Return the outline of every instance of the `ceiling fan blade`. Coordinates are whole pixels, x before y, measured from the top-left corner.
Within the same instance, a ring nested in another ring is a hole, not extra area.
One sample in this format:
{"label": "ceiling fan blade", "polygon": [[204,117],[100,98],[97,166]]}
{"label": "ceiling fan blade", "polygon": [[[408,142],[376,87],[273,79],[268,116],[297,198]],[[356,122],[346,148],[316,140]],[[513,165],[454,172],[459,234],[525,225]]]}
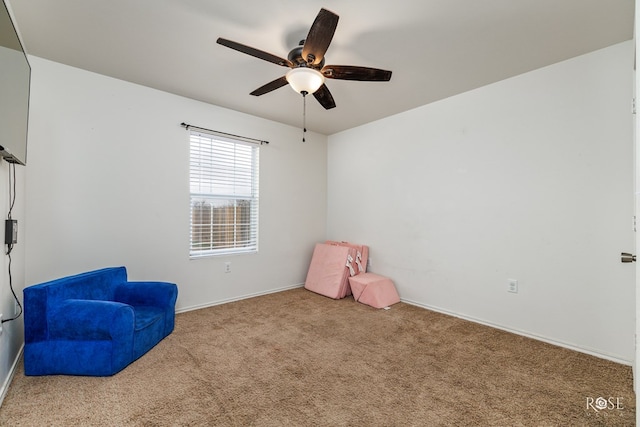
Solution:
{"label": "ceiling fan blade", "polygon": [[317,65],[321,63],[334,35],[338,22],[339,16],[332,12],[322,8],[315,19],[304,42],[302,53],[302,58],[310,65]]}
{"label": "ceiling fan blade", "polygon": [[262,95],[277,89],[288,84],[285,76],[283,76],[266,84],[257,89],[250,93],[251,95],[258,96]]}
{"label": "ceiling fan blade", "polygon": [[322,68],[321,73],[327,78],[347,80],[368,81],[389,81],[391,78],[392,72],[390,71],[374,68],[355,66],[331,65],[327,65]]}
{"label": "ceiling fan blade", "polygon": [[323,84],[317,91],[313,93],[314,96],[319,103],[327,110],[336,107],[336,105],[332,95],[326,85]]}
{"label": "ceiling fan blade", "polygon": [[293,64],[288,60],[252,47],[248,46],[229,40],[222,38],[218,38],[217,43],[235,50],[278,65],[293,68]]}

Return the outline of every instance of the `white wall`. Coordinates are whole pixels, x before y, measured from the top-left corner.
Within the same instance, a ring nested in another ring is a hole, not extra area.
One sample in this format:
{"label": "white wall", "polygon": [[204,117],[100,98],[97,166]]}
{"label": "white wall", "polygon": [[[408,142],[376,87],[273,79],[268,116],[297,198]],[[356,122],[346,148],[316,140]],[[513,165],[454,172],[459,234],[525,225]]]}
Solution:
{"label": "white wall", "polygon": [[[15,165],[15,181],[11,178],[12,184],[11,192],[15,195],[15,203],[12,210],[11,217],[18,220],[18,243],[14,245],[11,255],[11,280],[13,288],[20,302],[22,302],[22,292],[25,282],[25,235],[24,231],[25,217],[25,166]],[[21,316],[16,320],[2,323],[2,332],[0,336],[0,404],[6,393],[20,353],[24,339],[23,317]],[[15,299],[11,290],[9,275],[9,258],[6,254],[7,247],[4,243],[4,221],[2,221],[0,231],[2,238],[2,253],[0,257],[0,311],[3,319],[15,318]],[[0,159],[0,208],[3,220],[7,218],[11,203],[9,195],[9,173],[13,175],[9,165],[6,161]],[[15,194],[12,186],[15,182]]]}
{"label": "white wall", "polygon": [[[33,80],[31,107],[27,187],[26,246],[26,285],[106,266],[125,265],[132,280],[165,280],[177,283],[179,288],[178,311],[303,284],[314,243],[324,238],[326,222],[326,136],[310,133],[305,144],[300,141],[302,130],[37,58],[32,56]],[[182,121],[198,126],[270,141],[269,145],[262,145],[260,156],[260,222],[258,254],[189,260],[188,132],[179,125]],[[224,261],[232,261],[232,273],[224,273]]]}
{"label": "white wall", "polygon": [[[2,219],[6,219],[11,209],[11,218],[18,221],[18,243],[13,246],[10,256],[6,254],[8,248],[4,243],[4,224],[2,224],[0,234],[2,238],[2,255],[0,255],[0,313],[5,321],[2,325],[2,331],[0,335],[0,405],[3,400],[18,362],[20,353],[23,345],[24,327],[23,319],[20,311],[16,306],[16,296],[22,302],[22,292],[25,282],[25,241],[23,229],[25,221],[25,167],[17,165],[13,168],[5,161],[0,159],[0,210]],[[24,111],[19,108],[14,112],[3,109],[1,113],[5,119],[23,121],[22,117],[15,116],[15,112],[19,113]],[[5,101],[12,88],[3,87],[0,91],[0,95]],[[5,4],[11,18],[15,22],[10,3],[5,0]],[[0,145],[7,146],[13,146],[14,142],[0,139]],[[22,137],[18,134],[12,135],[5,131],[1,134],[6,138]],[[2,73],[12,72],[7,68],[10,64],[5,62],[2,66]],[[18,54],[14,51],[7,52],[5,48],[4,56]],[[15,99],[16,103],[23,101]],[[7,321],[18,316],[15,320]]]}
{"label": "white wall", "polygon": [[[392,277],[403,300],[630,363],[634,356],[634,268],[620,263],[620,251],[633,251],[633,154],[631,100],[632,96],[633,42],[627,42],[538,70],[331,136],[328,151],[328,238],[350,240],[370,245],[371,271]],[[519,280],[519,294],[507,293],[507,279]]]}

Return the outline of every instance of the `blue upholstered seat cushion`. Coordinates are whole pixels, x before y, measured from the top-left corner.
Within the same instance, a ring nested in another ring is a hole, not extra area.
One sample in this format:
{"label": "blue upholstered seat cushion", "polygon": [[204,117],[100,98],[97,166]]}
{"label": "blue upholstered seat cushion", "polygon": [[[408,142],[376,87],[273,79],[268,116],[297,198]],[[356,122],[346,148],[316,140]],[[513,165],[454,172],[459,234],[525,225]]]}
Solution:
{"label": "blue upholstered seat cushion", "polygon": [[57,306],[52,307],[49,311],[48,327],[50,339],[83,340],[109,340],[127,333],[132,334],[131,325],[134,320],[134,311],[131,306],[121,303],[109,301],[100,301],[73,299],[69,299],[60,302]]}
{"label": "blue upholstered seat cushion", "polygon": [[164,311],[158,307],[142,306],[133,307],[135,315],[135,324],[134,329],[136,332],[146,328],[150,325],[163,319]]}

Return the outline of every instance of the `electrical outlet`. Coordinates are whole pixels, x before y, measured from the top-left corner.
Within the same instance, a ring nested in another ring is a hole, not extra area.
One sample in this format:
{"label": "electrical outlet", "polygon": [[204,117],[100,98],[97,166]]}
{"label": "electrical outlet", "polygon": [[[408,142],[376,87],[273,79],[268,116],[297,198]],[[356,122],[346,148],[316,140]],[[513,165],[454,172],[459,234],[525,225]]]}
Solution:
{"label": "electrical outlet", "polygon": [[231,271],[231,263],[232,262],[228,261],[226,262],[225,263],[225,273],[230,273]]}
{"label": "electrical outlet", "polygon": [[508,282],[508,286],[507,291],[513,293],[518,293],[518,281],[513,279],[509,279]]}
{"label": "electrical outlet", "polygon": [[17,300],[14,300],[14,316],[18,316],[18,315],[20,311],[20,306]]}

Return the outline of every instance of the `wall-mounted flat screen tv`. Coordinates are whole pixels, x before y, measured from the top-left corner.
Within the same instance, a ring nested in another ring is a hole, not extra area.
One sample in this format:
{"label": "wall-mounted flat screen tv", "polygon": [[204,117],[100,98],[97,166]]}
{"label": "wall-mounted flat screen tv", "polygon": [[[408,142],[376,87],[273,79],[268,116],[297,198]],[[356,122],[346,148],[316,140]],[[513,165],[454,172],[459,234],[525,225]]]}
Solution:
{"label": "wall-mounted flat screen tv", "polygon": [[27,137],[31,68],[4,0],[0,0],[2,4],[0,8],[0,156],[9,162],[26,165],[27,149]]}

